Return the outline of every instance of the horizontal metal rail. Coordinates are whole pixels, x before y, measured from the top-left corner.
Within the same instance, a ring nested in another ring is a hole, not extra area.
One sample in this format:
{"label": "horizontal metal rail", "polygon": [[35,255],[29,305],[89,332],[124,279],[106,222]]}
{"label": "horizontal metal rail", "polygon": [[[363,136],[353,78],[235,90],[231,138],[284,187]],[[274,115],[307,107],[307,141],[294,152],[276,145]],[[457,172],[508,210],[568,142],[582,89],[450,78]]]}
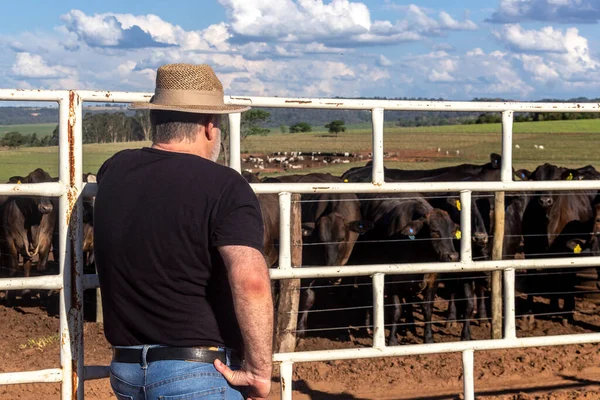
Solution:
{"label": "horizontal metal rail", "polygon": [[516,270],[568,268],[600,266],[600,257],[578,257],[543,259],[526,259],[512,260],[482,261],[465,263],[461,262],[387,264],[363,265],[352,265],[327,267],[323,266],[306,267],[291,269],[278,269],[274,268],[270,270],[271,279],[317,278],[363,276],[369,276],[377,273],[392,274],[409,274],[465,272],[479,272],[512,269]]}
{"label": "horizontal metal rail", "polygon": [[66,186],[59,182],[44,182],[46,183],[24,184],[0,184],[0,195],[9,196],[37,196],[58,197],[65,193],[66,193]]}
{"label": "horizontal metal rail", "polygon": [[58,274],[53,276],[45,276],[22,278],[4,278],[0,279],[0,290],[20,290],[29,289],[52,290],[59,290],[63,288],[63,280]]}
{"label": "horizontal metal rail", "polygon": [[54,369],[50,369],[34,371],[15,372],[5,373],[0,373],[0,385],[32,383],[53,383],[62,381],[62,370],[58,368]]}
{"label": "horizontal metal rail", "polygon": [[337,360],[346,360],[358,358],[395,357],[401,356],[422,355],[441,353],[453,353],[468,350],[478,351],[536,347],[595,343],[600,342],[600,333],[588,333],[586,334],[556,335],[541,337],[520,338],[489,340],[479,340],[426,344],[387,346],[383,348],[360,348],[283,353],[275,354],[273,358],[274,362],[313,362]]}
{"label": "horizontal metal rail", "polygon": [[305,194],[320,193],[399,193],[422,192],[445,192],[480,191],[484,192],[501,191],[513,192],[551,190],[600,190],[600,180],[584,180],[582,181],[539,181],[517,182],[481,182],[477,181],[453,182],[390,182],[379,185],[374,185],[370,183],[256,183],[250,185],[257,194],[271,194],[285,192]]}
{"label": "horizontal metal rail", "polygon": [[[480,102],[454,101],[412,101],[390,100],[303,98],[289,98],[246,96],[230,96],[224,96],[225,104],[231,104],[258,107],[288,108],[327,109],[368,110],[378,108],[386,110],[409,111],[439,111],[462,112],[501,112],[510,110],[516,112],[600,112],[600,105],[596,103],[539,103],[517,102]],[[77,92],[83,101],[124,103],[135,102],[147,102],[155,94],[150,92],[145,93],[110,91],[88,91],[82,90]],[[28,96],[24,93],[33,93],[37,91],[21,91],[22,96]],[[3,94],[0,90],[0,100]],[[11,89],[8,93],[16,92]]]}
{"label": "horizontal metal rail", "polygon": [[[377,186],[370,183],[261,183],[250,184],[256,194],[277,194],[284,192],[303,194],[326,193],[355,193],[359,194],[376,193],[390,193],[433,192],[458,193],[462,191],[491,192],[501,191],[512,192],[543,191],[547,190],[568,191],[600,190],[600,180],[585,180],[581,181],[546,181],[508,182],[492,181],[482,182],[478,181],[452,182],[388,182]],[[97,183],[86,183],[84,192],[86,196],[94,196],[97,192]]]}

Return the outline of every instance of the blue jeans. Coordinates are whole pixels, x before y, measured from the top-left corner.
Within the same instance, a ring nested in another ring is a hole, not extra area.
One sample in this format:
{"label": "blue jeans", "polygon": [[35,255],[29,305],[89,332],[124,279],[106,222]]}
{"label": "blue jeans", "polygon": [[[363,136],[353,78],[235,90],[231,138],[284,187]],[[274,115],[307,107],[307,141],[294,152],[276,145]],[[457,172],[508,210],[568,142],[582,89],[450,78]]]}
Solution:
{"label": "blue jeans", "polygon": [[[130,348],[144,349],[142,363],[129,363],[111,362],[110,369],[110,384],[118,400],[192,400],[196,399],[211,400],[243,400],[244,398],[239,389],[232,386],[226,381],[222,374],[217,371],[213,365],[209,363],[174,360],[157,361],[149,363],[146,362],[146,353],[148,348],[160,346],[154,345],[123,347]],[[227,364],[231,369],[239,369],[241,366],[231,366],[228,355]],[[223,349],[229,354],[229,350]]]}

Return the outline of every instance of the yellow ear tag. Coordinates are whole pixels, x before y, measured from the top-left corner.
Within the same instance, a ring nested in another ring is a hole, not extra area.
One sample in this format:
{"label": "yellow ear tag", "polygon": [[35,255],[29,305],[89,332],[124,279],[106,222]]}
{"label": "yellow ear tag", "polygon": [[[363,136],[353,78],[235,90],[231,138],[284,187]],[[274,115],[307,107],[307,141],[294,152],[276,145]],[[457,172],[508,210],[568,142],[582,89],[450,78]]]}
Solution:
{"label": "yellow ear tag", "polygon": [[21,184],[21,181],[19,180],[18,179],[17,184]]}
{"label": "yellow ear tag", "polygon": [[578,243],[577,245],[573,250],[573,252],[577,254],[581,253],[582,249],[580,245]]}
{"label": "yellow ear tag", "polygon": [[350,181],[348,179],[344,179],[344,182],[347,183]]}
{"label": "yellow ear tag", "polygon": [[462,234],[460,230],[457,230],[455,234],[455,238],[459,240],[462,238]]}
{"label": "yellow ear tag", "polygon": [[573,175],[571,172],[568,177],[567,176],[566,180],[573,180]]}
{"label": "yellow ear tag", "polygon": [[459,210],[457,211],[461,211],[461,204],[460,200],[456,200],[456,208]]}

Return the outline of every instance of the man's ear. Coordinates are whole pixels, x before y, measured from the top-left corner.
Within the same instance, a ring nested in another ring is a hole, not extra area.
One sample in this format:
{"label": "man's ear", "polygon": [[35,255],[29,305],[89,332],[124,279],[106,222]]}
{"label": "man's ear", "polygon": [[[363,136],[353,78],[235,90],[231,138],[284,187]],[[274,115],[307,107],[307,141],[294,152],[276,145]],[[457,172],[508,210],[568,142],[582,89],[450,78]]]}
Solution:
{"label": "man's ear", "polygon": [[217,139],[217,135],[215,129],[215,122],[213,118],[212,118],[206,122],[204,126],[206,139],[207,138],[211,142],[216,140]]}

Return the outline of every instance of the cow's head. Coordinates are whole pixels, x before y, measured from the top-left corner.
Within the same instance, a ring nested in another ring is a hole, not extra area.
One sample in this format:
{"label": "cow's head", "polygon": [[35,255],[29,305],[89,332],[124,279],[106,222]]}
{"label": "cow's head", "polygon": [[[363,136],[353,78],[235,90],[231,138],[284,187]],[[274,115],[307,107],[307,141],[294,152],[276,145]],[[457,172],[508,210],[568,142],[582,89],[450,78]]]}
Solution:
{"label": "cow's head", "polygon": [[325,248],[325,265],[329,266],[344,265],[347,263],[355,243],[359,235],[364,233],[373,228],[373,223],[359,219],[349,220],[344,216],[337,212],[333,212],[319,218],[316,223],[303,223],[302,228],[303,236],[307,237],[314,235],[318,235],[318,242],[323,243]]}
{"label": "cow's head", "polygon": [[459,233],[460,231],[459,226],[453,222],[447,212],[439,209],[433,209],[425,215],[408,223],[399,233],[413,240],[418,237],[422,239],[430,239],[433,248],[440,262],[459,261],[459,255],[456,251],[454,245],[454,240],[460,237]]}
{"label": "cow's head", "polygon": [[[8,183],[37,183],[52,182],[53,180],[51,176],[47,172],[40,168],[39,168],[29,173],[26,177],[18,176],[14,176],[10,178]],[[49,197],[43,196],[31,196],[30,199],[32,203],[34,209],[38,212],[42,214],[47,214],[53,211],[53,206]]]}
{"label": "cow's head", "polygon": [[[475,251],[477,248],[479,255],[487,256],[487,248],[489,240],[488,231],[488,227],[490,224],[490,220],[491,206],[488,198],[477,198],[474,196],[471,203],[471,224],[472,240]],[[460,214],[464,212],[459,196],[448,196],[447,200],[449,207],[443,209],[448,211],[450,216],[453,221],[459,222],[461,217]]]}
{"label": "cow's head", "polygon": [[493,169],[500,169],[501,167],[501,159],[502,159],[501,155],[500,155],[496,153],[491,153],[490,155],[490,159],[491,165]]}
{"label": "cow's head", "polygon": [[[525,177],[522,177],[522,180],[547,181],[564,179],[563,174],[566,170],[565,168],[547,163],[539,166]],[[550,209],[554,204],[555,200],[553,191],[542,191],[538,196],[538,203],[546,210]],[[525,170],[519,170],[516,174],[529,172]]]}

